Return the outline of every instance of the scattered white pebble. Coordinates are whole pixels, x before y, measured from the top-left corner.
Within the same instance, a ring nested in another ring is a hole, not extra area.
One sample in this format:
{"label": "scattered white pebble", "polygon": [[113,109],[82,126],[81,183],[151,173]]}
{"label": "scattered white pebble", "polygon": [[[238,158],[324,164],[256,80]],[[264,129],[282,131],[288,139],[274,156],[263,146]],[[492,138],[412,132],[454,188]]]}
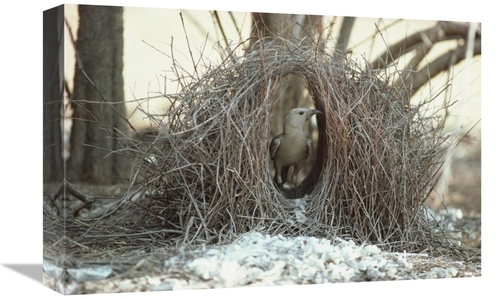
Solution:
{"label": "scattered white pebble", "polygon": [[[329,240],[324,238],[304,237],[287,238],[280,235],[275,236],[265,235],[255,232],[251,232],[242,236],[231,244],[209,248],[201,248],[190,253],[191,260],[183,262],[179,259],[171,258],[164,263],[168,271],[177,272],[181,271],[190,278],[187,287],[192,287],[197,280],[204,285],[208,284],[212,287],[233,287],[251,284],[262,285],[282,284],[286,282],[303,284],[314,283],[323,283],[394,279],[405,276],[412,267],[411,263],[407,261],[405,255],[384,252],[374,245],[356,245],[352,240],[346,241],[342,239]],[[178,284],[171,289],[180,288]]]}

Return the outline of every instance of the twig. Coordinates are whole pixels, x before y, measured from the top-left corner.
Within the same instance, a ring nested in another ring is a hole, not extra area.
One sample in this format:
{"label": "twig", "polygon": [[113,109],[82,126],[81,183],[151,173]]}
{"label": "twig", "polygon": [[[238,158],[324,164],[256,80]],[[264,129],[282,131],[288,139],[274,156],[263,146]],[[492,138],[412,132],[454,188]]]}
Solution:
{"label": "twig", "polygon": [[191,59],[194,69],[195,74],[198,76],[197,66],[194,60],[193,54],[191,48],[188,36],[186,30],[182,13],[183,12],[179,13],[181,19],[182,25],[186,39],[186,41],[190,55]]}

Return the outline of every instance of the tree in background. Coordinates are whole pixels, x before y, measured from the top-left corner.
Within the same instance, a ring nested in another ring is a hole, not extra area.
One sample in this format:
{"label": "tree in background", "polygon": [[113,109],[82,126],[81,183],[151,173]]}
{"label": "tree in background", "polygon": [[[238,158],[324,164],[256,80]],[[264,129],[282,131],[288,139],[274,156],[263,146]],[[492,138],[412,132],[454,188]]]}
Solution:
{"label": "tree in background", "polygon": [[78,9],[79,15],[79,26],[75,43],[76,63],[74,82],[74,88],[71,98],[73,113],[73,120],[70,142],[70,155],[67,165],[67,179],[71,182],[83,182],[97,184],[110,184],[120,182],[122,178],[127,176],[130,163],[128,159],[114,152],[120,149],[119,137],[127,130],[127,124],[124,117],[125,113],[123,82],[123,7],[79,5]]}
{"label": "tree in background", "polygon": [[[468,23],[437,21],[435,25],[429,28],[404,37],[400,40],[392,44],[387,46],[387,50],[373,60],[371,67],[375,69],[381,69],[391,67],[391,65],[408,54],[413,54],[412,56],[400,71],[403,75],[399,77],[395,84],[399,86],[411,86],[411,95],[415,95],[417,91],[430,81],[434,77],[443,72],[448,72],[453,73],[452,68],[466,58],[471,58],[477,55],[481,55],[481,26],[477,23]],[[454,41],[456,46],[448,51],[433,59],[429,59],[429,53],[438,43]]]}
{"label": "tree in background", "polygon": [[61,119],[62,108],[63,74],[64,70],[63,59],[63,36],[64,16],[63,5],[44,12],[43,23],[43,33],[44,37],[43,42],[43,182],[62,182],[64,174],[64,166],[62,156],[62,150]]}

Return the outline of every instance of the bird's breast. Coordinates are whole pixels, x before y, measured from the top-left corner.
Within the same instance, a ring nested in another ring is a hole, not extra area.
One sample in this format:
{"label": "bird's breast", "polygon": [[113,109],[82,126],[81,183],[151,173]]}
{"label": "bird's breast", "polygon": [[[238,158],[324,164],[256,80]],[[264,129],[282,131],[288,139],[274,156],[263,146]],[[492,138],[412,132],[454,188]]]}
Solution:
{"label": "bird's breast", "polygon": [[304,159],[306,155],[307,149],[307,137],[302,134],[300,135],[283,135],[281,138],[281,143],[275,155],[280,158],[283,165],[291,165],[296,163]]}

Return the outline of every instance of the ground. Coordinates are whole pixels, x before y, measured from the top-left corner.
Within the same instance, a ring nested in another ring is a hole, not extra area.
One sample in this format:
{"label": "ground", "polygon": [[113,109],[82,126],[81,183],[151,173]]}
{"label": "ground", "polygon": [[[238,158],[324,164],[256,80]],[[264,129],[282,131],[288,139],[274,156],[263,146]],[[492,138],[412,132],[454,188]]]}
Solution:
{"label": "ground", "polygon": [[[207,288],[220,287],[218,279],[204,280],[195,276],[196,272],[185,272],[185,263],[178,268],[165,266],[172,257],[172,252],[138,252],[136,257],[129,256],[127,263],[120,263],[118,258],[114,260],[112,270],[116,273],[107,279],[95,281],[71,282],[64,284],[47,273],[53,270],[52,274],[59,270],[52,265],[46,266],[45,260],[55,264],[54,260],[47,259],[51,252],[45,251],[43,280],[45,285],[55,290],[68,294],[165,290],[181,288]],[[454,211],[455,217],[452,222],[454,230],[462,231],[458,236],[465,245],[475,248],[481,249],[481,149],[480,142],[473,142],[461,154],[457,155],[451,166],[452,174],[444,201],[448,211]],[[394,270],[392,279],[385,278],[381,280],[439,278],[452,277],[476,277],[481,276],[481,254],[473,255],[469,260],[459,261],[443,257],[433,258],[426,254],[405,254],[404,259],[413,265],[411,270],[402,266]],[[402,257],[401,253],[387,253],[384,258],[396,265],[400,262]],[[91,267],[98,272],[99,268],[103,272],[112,271],[104,266],[96,267],[95,262],[82,262],[81,267]],[[430,202],[439,214],[445,215],[441,201]],[[121,191],[116,189],[100,190],[110,196],[114,196]],[[291,279],[287,280],[282,278],[272,283],[279,284],[297,283]],[[80,185],[80,190],[89,194],[97,189],[91,188],[84,188]],[[205,255],[201,254],[188,261],[192,263]],[[366,276],[357,276],[358,281],[366,281]],[[72,242],[71,247],[83,246],[77,242]],[[112,255],[112,252],[104,248],[103,252],[107,252]],[[256,285],[267,281],[258,281]]]}
{"label": "ground", "polygon": [[481,215],[481,149],[480,145],[476,145],[469,153],[462,157],[456,159],[452,165],[452,171],[453,175],[451,183],[449,187],[449,193],[445,200],[450,207],[454,207],[462,209],[465,217],[475,217]]}
{"label": "ground", "polygon": [[451,166],[451,175],[448,188],[448,192],[444,197],[445,207],[442,203],[442,200],[436,200],[428,204],[435,209],[442,210],[460,209],[463,215],[463,219],[457,219],[456,228],[462,229],[469,232],[468,236],[463,235],[462,241],[468,245],[477,248],[481,248],[481,144],[480,140],[474,139],[469,139],[462,150],[455,156]]}

